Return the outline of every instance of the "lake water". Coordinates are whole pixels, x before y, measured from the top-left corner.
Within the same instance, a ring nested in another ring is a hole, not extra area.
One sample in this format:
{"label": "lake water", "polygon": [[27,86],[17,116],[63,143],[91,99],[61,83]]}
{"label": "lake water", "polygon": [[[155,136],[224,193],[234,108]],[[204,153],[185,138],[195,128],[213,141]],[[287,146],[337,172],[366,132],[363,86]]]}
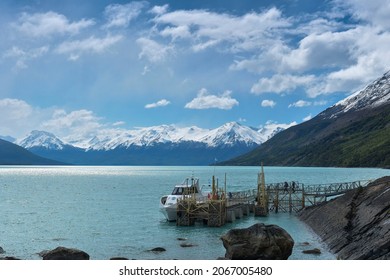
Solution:
{"label": "lake water", "polygon": [[[225,252],[220,237],[230,229],[247,227],[258,222],[279,225],[288,231],[296,242],[291,259],[331,259],[335,258],[314,233],[293,214],[273,214],[265,218],[249,216],[220,228],[209,228],[200,224],[192,227],[178,227],[173,223],[166,222],[158,209],[159,199],[162,195],[170,193],[174,185],[181,182],[187,177],[193,175],[200,178],[200,184],[208,184],[213,173],[222,180],[226,173],[228,192],[256,188],[258,167],[141,167],[49,166],[29,167],[23,166],[1,166],[0,171],[0,246],[6,251],[4,255],[27,259],[40,259],[37,253],[60,246],[77,248],[86,251],[92,259],[103,260],[116,256],[126,257],[130,259],[181,259],[185,260],[198,259],[214,259],[223,256]],[[311,168],[265,167],[265,175],[266,183],[293,181],[308,184],[343,182],[374,179],[390,174],[390,170],[380,169]],[[319,256],[301,254],[302,249],[318,247],[323,253]],[[186,238],[187,242],[197,246],[187,248],[181,248],[179,238]],[[164,247],[168,251],[158,254],[147,251],[155,247]],[[309,242],[310,246],[302,247],[301,242]]]}

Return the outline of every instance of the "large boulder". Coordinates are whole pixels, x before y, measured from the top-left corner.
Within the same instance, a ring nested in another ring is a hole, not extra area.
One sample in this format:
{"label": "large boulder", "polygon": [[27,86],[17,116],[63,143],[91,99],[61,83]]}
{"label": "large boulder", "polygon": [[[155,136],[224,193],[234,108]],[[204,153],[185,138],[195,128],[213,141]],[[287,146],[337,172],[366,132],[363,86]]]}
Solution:
{"label": "large boulder", "polygon": [[89,255],[83,251],[76,249],[72,248],[58,247],[53,250],[43,252],[39,255],[41,255],[43,260],[89,260]]}
{"label": "large boulder", "polygon": [[287,231],[276,225],[266,225],[262,223],[258,223],[250,227],[243,229],[232,229],[222,236],[221,239],[226,250],[225,258],[237,260],[255,260],[259,259],[264,260],[286,260],[291,255],[294,244],[294,241]]}

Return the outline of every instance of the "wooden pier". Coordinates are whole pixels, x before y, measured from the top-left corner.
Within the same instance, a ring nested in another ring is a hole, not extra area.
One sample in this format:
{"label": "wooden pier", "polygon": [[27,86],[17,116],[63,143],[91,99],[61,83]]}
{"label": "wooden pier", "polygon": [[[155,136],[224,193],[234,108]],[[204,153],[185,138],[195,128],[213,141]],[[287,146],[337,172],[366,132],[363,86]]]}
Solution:
{"label": "wooden pier", "polygon": [[342,183],[310,185],[306,185],[296,182],[287,182],[268,184],[264,184],[264,176],[259,175],[257,188],[236,192],[226,192],[226,185],[224,189],[214,188],[209,198],[199,202],[192,197],[184,197],[178,201],[177,208],[177,217],[176,224],[179,226],[189,226],[194,225],[196,221],[200,221],[211,227],[219,227],[224,225],[228,222],[233,222],[237,219],[241,219],[245,216],[249,216],[252,212],[256,216],[266,216],[270,212],[281,213],[294,213],[299,211],[308,206],[314,205],[325,201],[330,198],[338,196],[343,194],[349,190],[367,186],[370,181],[362,181]]}

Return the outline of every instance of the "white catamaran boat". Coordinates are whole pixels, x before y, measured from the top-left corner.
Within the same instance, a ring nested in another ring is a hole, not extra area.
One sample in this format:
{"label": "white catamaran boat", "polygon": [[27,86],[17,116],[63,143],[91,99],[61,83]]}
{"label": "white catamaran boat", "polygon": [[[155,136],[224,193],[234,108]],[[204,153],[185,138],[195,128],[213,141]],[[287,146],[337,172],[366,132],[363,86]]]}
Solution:
{"label": "white catamaran boat", "polygon": [[187,178],[180,184],[175,186],[171,194],[169,195],[165,195],[160,198],[160,204],[159,208],[168,221],[175,221],[177,217],[177,200],[181,198],[191,196],[195,196],[196,201],[201,201],[207,199],[209,192],[203,192],[201,187],[199,185],[199,179],[191,177],[192,178]]}

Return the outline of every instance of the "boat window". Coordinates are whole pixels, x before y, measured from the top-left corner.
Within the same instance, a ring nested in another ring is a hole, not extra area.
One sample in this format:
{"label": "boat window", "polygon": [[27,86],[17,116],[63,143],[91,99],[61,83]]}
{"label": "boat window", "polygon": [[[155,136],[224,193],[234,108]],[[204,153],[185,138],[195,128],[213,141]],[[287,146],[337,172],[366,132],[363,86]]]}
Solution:
{"label": "boat window", "polygon": [[183,193],[183,188],[181,187],[175,187],[172,193],[172,195],[182,195]]}

